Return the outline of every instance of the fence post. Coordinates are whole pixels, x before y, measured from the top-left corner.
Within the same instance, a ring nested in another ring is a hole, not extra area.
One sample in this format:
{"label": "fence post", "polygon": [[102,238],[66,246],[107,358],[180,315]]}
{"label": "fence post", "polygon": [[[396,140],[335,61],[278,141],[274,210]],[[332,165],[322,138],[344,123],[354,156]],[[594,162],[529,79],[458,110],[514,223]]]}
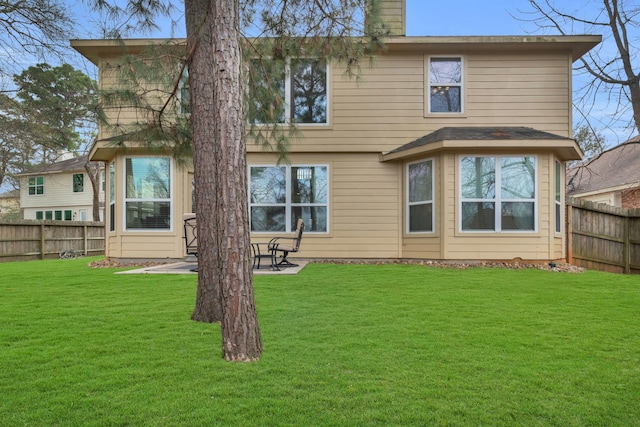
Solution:
{"label": "fence post", "polygon": [[567,228],[566,226],[567,240],[567,263],[572,264],[573,262],[573,220],[572,213],[573,207],[571,204],[567,204],[566,216],[566,220]]}
{"label": "fence post", "polygon": [[85,256],[88,256],[88,226],[85,224],[83,228],[83,251]]}
{"label": "fence post", "polygon": [[624,228],[623,235],[624,233],[623,240],[624,238],[623,247],[624,273],[627,274],[631,274],[631,269],[630,265],[631,261],[630,250],[630,217],[625,215],[624,220]]}
{"label": "fence post", "polygon": [[40,250],[41,260],[45,260],[45,225],[43,220],[40,226]]}

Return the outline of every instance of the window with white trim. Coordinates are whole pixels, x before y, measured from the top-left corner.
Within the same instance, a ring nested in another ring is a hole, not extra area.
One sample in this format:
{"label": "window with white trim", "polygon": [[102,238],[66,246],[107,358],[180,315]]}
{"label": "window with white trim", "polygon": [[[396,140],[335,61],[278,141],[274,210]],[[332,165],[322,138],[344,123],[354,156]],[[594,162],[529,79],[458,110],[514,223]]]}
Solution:
{"label": "window with white trim", "polygon": [[297,219],[302,218],[305,224],[305,232],[328,232],[328,167],[319,165],[291,165],[287,166],[249,166],[249,203],[251,227],[251,232],[293,232],[296,227]]}
{"label": "window with white trim", "polygon": [[428,113],[461,113],[463,110],[463,62],[461,57],[429,57],[428,62]]}
{"label": "window with white trim", "polygon": [[460,160],[460,202],[461,206],[460,227],[462,231],[478,231],[511,232],[536,231],[537,217],[537,188],[536,175],[537,164],[535,156],[462,156]]}
{"label": "window with white trim", "polygon": [[247,115],[252,122],[258,124],[280,123],[311,124],[327,124],[328,100],[327,92],[328,84],[328,67],[326,61],[307,58],[297,58],[284,60],[255,59],[251,61],[251,68],[249,74],[249,88],[253,91],[247,106]]}
{"label": "window with white trim", "polygon": [[556,233],[560,233],[562,230],[562,208],[561,201],[562,181],[562,177],[561,175],[562,171],[562,167],[560,162],[556,161],[555,164],[555,223],[556,221],[555,229]]}
{"label": "window with white trim", "polygon": [[36,177],[29,177],[28,182],[28,195],[44,195],[44,176],[38,176]]}
{"label": "window with white trim", "polygon": [[171,178],[172,174],[171,159],[167,157],[130,157],[125,159],[125,197],[124,201],[125,217],[125,226],[127,230],[146,229],[171,230]]}
{"label": "window with white trim", "polygon": [[433,203],[434,187],[434,181],[433,160],[428,160],[407,164],[407,174],[406,180],[407,184],[407,233],[418,233],[433,232],[434,216],[434,207]]}

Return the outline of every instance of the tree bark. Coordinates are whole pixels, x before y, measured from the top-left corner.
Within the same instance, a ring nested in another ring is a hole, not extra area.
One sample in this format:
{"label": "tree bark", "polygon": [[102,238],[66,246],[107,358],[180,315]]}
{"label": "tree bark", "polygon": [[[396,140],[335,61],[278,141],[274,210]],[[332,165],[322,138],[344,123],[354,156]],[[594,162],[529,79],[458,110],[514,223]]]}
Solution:
{"label": "tree bark", "polygon": [[192,318],[203,321],[221,321],[223,356],[228,361],[253,361],[259,359],[262,348],[253,290],[253,275],[250,257],[250,242],[248,220],[245,132],[243,109],[242,61],[240,40],[238,0],[185,0],[188,39],[187,46],[191,56],[189,74],[191,97],[191,116],[193,137],[196,207],[198,229],[199,275],[195,309]]}
{"label": "tree bark", "polygon": [[216,161],[215,175],[217,183],[215,216],[218,246],[218,258],[216,264],[221,285],[223,320],[221,325],[224,357],[230,361],[253,361],[259,359],[262,349],[253,290],[253,274],[251,265],[247,191],[245,125],[243,111],[243,92],[242,61],[239,24],[239,0],[211,0],[213,29],[213,90],[215,123],[214,134]]}
{"label": "tree bark", "polygon": [[93,221],[97,222],[101,222],[100,215],[100,201],[99,197],[100,189],[100,172],[101,174],[100,165],[98,162],[87,162],[85,165],[85,169],[89,177],[91,184],[93,193],[92,202],[92,213]]}
{"label": "tree bark", "polygon": [[215,126],[212,66],[212,53],[213,43],[211,37],[213,22],[209,12],[210,0],[185,0],[185,17],[187,34],[190,98],[194,171],[198,236],[198,281],[195,307],[191,317],[195,321],[214,323],[222,321],[222,311],[220,282],[215,276],[214,262],[217,258],[218,249],[215,237],[216,196],[217,187],[215,144],[213,133]]}

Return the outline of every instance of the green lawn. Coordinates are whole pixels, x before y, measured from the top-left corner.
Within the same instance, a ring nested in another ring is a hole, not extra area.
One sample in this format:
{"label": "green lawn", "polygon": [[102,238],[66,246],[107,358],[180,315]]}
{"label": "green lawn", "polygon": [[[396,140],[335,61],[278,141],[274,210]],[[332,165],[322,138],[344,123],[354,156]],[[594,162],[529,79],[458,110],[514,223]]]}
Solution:
{"label": "green lawn", "polygon": [[189,321],[194,302],[196,280],[195,276],[155,275],[114,275],[114,269],[89,269],[85,259],[0,264],[0,426],[381,426],[481,426],[625,426],[640,425],[640,277],[591,272],[576,274],[532,270],[474,269],[442,269],[411,265],[346,265],[310,264],[297,276],[256,276],[255,289],[264,347],[263,359],[254,364],[231,364],[221,358],[219,326]]}

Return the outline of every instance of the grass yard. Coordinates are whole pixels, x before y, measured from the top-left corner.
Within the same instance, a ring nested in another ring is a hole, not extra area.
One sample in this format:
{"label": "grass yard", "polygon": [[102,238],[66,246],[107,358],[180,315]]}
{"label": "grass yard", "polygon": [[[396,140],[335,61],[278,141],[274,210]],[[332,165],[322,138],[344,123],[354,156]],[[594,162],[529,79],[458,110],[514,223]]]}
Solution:
{"label": "grass yard", "polygon": [[255,288],[264,348],[262,360],[252,364],[231,364],[221,359],[220,326],[190,322],[197,280],[194,276],[158,275],[114,275],[114,269],[88,269],[86,259],[0,264],[0,426],[450,426],[640,426],[640,276],[623,276],[589,271],[578,275],[537,270],[475,269],[442,269],[411,265],[309,265],[297,276],[256,276]]}

